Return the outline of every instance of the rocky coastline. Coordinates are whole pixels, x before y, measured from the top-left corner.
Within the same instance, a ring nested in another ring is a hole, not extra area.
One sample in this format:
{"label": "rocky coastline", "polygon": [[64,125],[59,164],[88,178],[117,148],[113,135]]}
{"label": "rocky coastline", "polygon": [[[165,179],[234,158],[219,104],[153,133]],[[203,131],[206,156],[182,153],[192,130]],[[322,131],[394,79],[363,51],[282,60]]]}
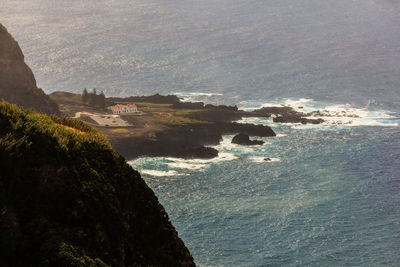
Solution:
{"label": "rocky coastline", "polygon": [[123,138],[108,136],[109,141],[114,148],[127,159],[129,160],[144,156],[160,156],[186,158],[197,158],[206,159],[213,158],[218,156],[218,150],[208,146],[218,145],[221,140],[223,135],[236,134],[240,132],[251,136],[268,137],[272,137],[276,136],[275,132],[268,126],[249,124],[242,124],[234,122],[213,122],[215,123],[202,124],[185,125],[159,132],[152,137],[144,136],[143,135]]}
{"label": "rocky coastline", "polygon": [[[294,108],[285,106],[277,107],[265,107],[252,111],[240,110],[237,106],[215,105],[198,102],[184,102],[177,96],[156,94],[151,96],[110,97],[106,98],[106,106],[135,103],[142,114],[138,116],[121,115],[122,119],[130,123],[129,127],[100,126],[88,117],[81,117],[80,119],[92,125],[105,135],[115,150],[129,160],[147,156],[152,157],[156,156],[175,157],[188,159],[193,158],[208,159],[218,157],[218,151],[211,147],[220,143],[223,135],[233,135],[242,134],[252,137],[275,137],[275,133],[270,126],[238,123],[236,121],[250,117],[272,118],[273,122],[284,123],[320,124],[324,120],[309,118],[314,114],[296,111]],[[109,111],[97,109],[83,104],[81,100],[81,95],[63,92],[50,93],[50,98],[59,105],[61,111],[67,116],[73,116],[77,112],[88,111],[86,112],[108,113]],[[240,142],[244,145],[259,144],[261,143],[249,141]]]}
{"label": "rocky coastline", "polygon": [[[245,124],[234,122],[245,117],[273,117],[273,122],[288,123],[310,123],[314,124],[323,122],[323,119],[310,119],[305,117],[310,114],[295,111],[292,107],[275,107],[263,108],[249,112],[240,110],[235,106],[228,106],[222,105],[218,106],[197,102],[193,103],[189,102],[183,102],[176,96],[171,95],[163,96],[157,94],[153,96],[148,96],[121,98],[107,98],[107,105],[132,102],[139,103],[141,102],[162,105],[169,105],[172,110],[191,110],[194,112],[187,112],[185,118],[193,119],[200,122],[165,127],[161,130],[152,132],[151,134],[143,134],[128,136],[122,136],[110,133],[109,129],[102,127],[96,127],[105,134],[112,145],[116,150],[129,160],[145,156],[160,156],[186,158],[197,158],[206,159],[213,158],[218,156],[218,151],[210,146],[218,145],[222,139],[222,135],[232,135],[241,134],[252,137],[274,137],[276,135],[272,128],[268,126],[251,124]],[[253,141],[249,140],[249,142],[240,142],[245,145],[259,144],[263,141]],[[134,127],[128,131],[135,131]],[[132,124],[137,124],[134,120]]]}

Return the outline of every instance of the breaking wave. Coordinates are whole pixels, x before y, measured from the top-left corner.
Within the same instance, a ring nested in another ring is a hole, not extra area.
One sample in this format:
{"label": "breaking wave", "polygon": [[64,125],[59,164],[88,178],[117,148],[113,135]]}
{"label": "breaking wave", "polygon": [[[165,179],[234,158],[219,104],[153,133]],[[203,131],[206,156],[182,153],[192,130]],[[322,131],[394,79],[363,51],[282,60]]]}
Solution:
{"label": "breaking wave", "polygon": [[215,93],[195,92],[174,92],[173,94],[177,96],[182,99],[183,102],[204,102],[209,103],[212,98],[219,97],[223,96],[224,95],[219,93]]}
{"label": "breaking wave", "polygon": [[271,158],[265,157],[253,156],[255,157],[250,157],[249,159],[254,162],[259,163],[265,163],[276,162],[280,162],[280,159],[278,158]]}
{"label": "breaking wave", "polygon": [[145,174],[158,177],[169,176],[187,176],[190,174],[180,173],[176,172],[178,171],[171,170],[167,171],[151,170],[145,170],[147,169],[139,171],[143,174]]}
{"label": "breaking wave", "polygon": [[[370,101],[365,107],[358,107],[348,104],[327,104],[322,102],[318,102],[312,99],[306,98],[301,98],[299,99],[283,99],[282,101],[270,102],[260,104],[256,107],[255,103],[247,102],[241,102],[240,108],[246,110],[253,110],[265,107],[291,107],[296,111],[306,113],[306,118],[315,119],[322,118],[325,122],[320,125],[322,126],[331,126],[335,125],[340,126],[369,126],[392,127],[398,127],[400,124],[400,117],[395,115],[395,113],[384,109]],[[266,119],[262,118],[246,118],[237,122],[242,123],[251,123],[267,125],[271,125],[273,122],[271,118]],[[302,128],[320,128],[320,126],[312,125],[303,125],[299,123],[290,124],[286,123],[285,125]]]}

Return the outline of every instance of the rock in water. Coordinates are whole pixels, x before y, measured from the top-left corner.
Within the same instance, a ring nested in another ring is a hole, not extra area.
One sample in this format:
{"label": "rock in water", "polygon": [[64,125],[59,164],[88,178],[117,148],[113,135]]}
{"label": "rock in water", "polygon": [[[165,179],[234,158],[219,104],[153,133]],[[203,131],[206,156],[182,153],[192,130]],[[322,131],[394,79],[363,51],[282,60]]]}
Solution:
{"label": "rock in water", "polygon": [[243,145],[261,145],[265,142],[258,140],[250,140],[249,136],[241,133],[237,135],[232,139],[232,143]]}
{"label": "rock in water", "polygon": [[30,68],[24,63],[24,56],[18,44],[12,36],[8,32],[5,27],[0,24],[0,98],[25,108],[31,108],[44,113],[51,114],[59,114],[58,106],[40,89],[37,87],[35,78]]}

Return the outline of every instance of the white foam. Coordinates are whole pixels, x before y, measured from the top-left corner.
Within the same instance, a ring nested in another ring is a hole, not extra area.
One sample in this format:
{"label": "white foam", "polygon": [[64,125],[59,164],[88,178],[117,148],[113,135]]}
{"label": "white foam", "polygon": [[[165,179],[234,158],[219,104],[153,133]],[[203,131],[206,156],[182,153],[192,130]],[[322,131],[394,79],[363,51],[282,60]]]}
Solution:
{"label": "white foam", "polygon": [[[322,118],[325,122],[320,125],[323,126],[329,126],[336,125],[353,127],[354,126],[373,126],[394,127],[398,127],[400,124],[400,119],[392,116],[389,111],[383,110],[368,110],[369,105],[359,108],[352,106],[349,104],[324,105],[324,103],[320,103],[308,98],[301,98],[299,99],[285,99],[278,103],[279,102],[266,103],[262,104],[260,108],[265,107],[290,107],[299,112],[309,113],[319,111],[307,117],[307,118],[312,119]],[[285,125],[302,129],[305,128],[321,128],[311,124],[303,125],[300,123],[283,123]],[[244,119],[237,122],[244,123],[251,123],[251,120]]]}
{"label": "white foam", "polygon": [[397,119],[388,113],[390,112],[384,110],[376,111],[372,111],[365,108],[358,108],[352,107],[348,104],[344,105],[334,105],[328,106],[320,110],[319,113],[311,117],[316,117],[324,119],[326,121],[322,124],[329,125],[354,126],[373,126],[394,127],[399,126],[399,121],[394,119]]}
{"label": "white foam", "polygon": [[268,126],[272,124],[273,123],[272,119],[272,115],[270,118],[254,117],[245,117],[239,120],[235,121],[236,123],[247,124],[252,124]]}
{"label": "white foam", "polygon": [[282,103],[266,102],[268,103],[265,103],[258,107],[258,109],[265,107],[282,107],[286,106]]}
{"label": "white foam", "polygon": [[147,169],[139,171],[143,174],[145,174],[158,177],[169,176],[187,176],[190,174],[180,173],[176,172],[178,171],[172,170],[167,171],[151,170],[145,170]]}
{"label": "white foam", "polygon": [[168,166],[171,168],[185,169],[192,170],[198,170],[206,167],[206,165],[204,164],[195,164],[183,162],[171,162],[173,163],[168,163]]}
{"label": "white foam", "polygon": [[[246,152],[253,152],[260,146],[245,146],[233,143],[232,144],[233,135],[225,135],[219,145],[213,146],[211,146],[219,151],[220,151],[219,155],[224,155],[224,157],[228,157],[232,158],[229,160],[231,160],[238,158],[231,153],[232,152],[239,152],[237,151]],[[223,152],[228,152],[229,150],[229,153],[225,153]],[[255,140],[260,140],[258,139],[252,139]]]}
{"label": "white foam", "polygon": [[238,158],[233,153],[219,152],[218,157],[217,157],[210,159],[189,159],[175,158],[171,157],[165,158],[168,162],[169,160],[168,166],[172,168],[183,169],[193,170],[197,170],[204,169],[210,167],[210,164],[215,163],[226,161],[230,161],[234,160]]}
{"label": "white foam", "polygon": [[314,100],[313,99],[305,98],[301,98],[296,100],[287,98],[282,101],[278,102],[271,102],[263,103],[258,109],[265,107],[291,107],[296,110],[300,110],[300,109],[305,111],[312,102],[313,104]]}
{"label": "white foam", "polygon": [[180,163],[197,164],[207,164],[215,162],[228,161],[233,160],[237,158],[234,154],[230,153],[222,153],[220,152],[217,157],[210,159],[186,159],[169,157],[165,159],[172,162]]}
{"label": "white foam", "polygon": [[231,161],[239,158],[232,153],[222,153],[220,152],[218,157],[217,158],[217,162],[227,161]]}
{"label": "white foam", "polygon": [[219,96],[223,96],[223,94],[219,93],[214,93],[196,92],[174,92],[173,94],[181,98],[182,98],[183,102],[189,102],[196,101],[200,100],[197,98],[208,97]]}
{"label": "white foam", "polygon": [[[267,157],[253,156],[255,157],[250,157],[249,159],[254,162],[259,163],[265,163],[276,162],[280,162],[280,159],[278,158],[271,158]],[[268,159],[270,160],[265,160]]]}
{"label": "white foam", "polygon": [[312,107],[309,105],[314,103],[314,100],[312,99],[305,98],[301,98],[297,100],[290,99],[286,99],[284,102],[284,106],[291,107],[296,110],[300,110],[305,112]]}

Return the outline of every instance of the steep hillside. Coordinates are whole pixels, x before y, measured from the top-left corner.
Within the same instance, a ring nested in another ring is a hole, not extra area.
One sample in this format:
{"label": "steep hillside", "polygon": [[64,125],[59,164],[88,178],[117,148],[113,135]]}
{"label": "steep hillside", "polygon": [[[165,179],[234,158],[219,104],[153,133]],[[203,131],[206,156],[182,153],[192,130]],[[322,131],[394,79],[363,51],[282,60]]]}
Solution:
{"label": "steep hillside", "polygon": [[24,110],[3,101],[0,106],[0,257],[2,266],[189,266],[194,266],[192,257],[170,222],[167,214],[152,191],[136,171],[131,168],[120,155],[113,150],[102,134],[82,122],[67,118],[52,117]]}
{"label": "steep hillside", "polygon": [[36,81],[30,68],[24,63],[24,56],[18,44],[14,39],[7,31],[5,27],[0,24],[0,100],[3,99],[7,101],[21,106],[25,108],[30,108],[49,114],[58,114],[59,112],[57,106],[41,89],[37,88]]}

